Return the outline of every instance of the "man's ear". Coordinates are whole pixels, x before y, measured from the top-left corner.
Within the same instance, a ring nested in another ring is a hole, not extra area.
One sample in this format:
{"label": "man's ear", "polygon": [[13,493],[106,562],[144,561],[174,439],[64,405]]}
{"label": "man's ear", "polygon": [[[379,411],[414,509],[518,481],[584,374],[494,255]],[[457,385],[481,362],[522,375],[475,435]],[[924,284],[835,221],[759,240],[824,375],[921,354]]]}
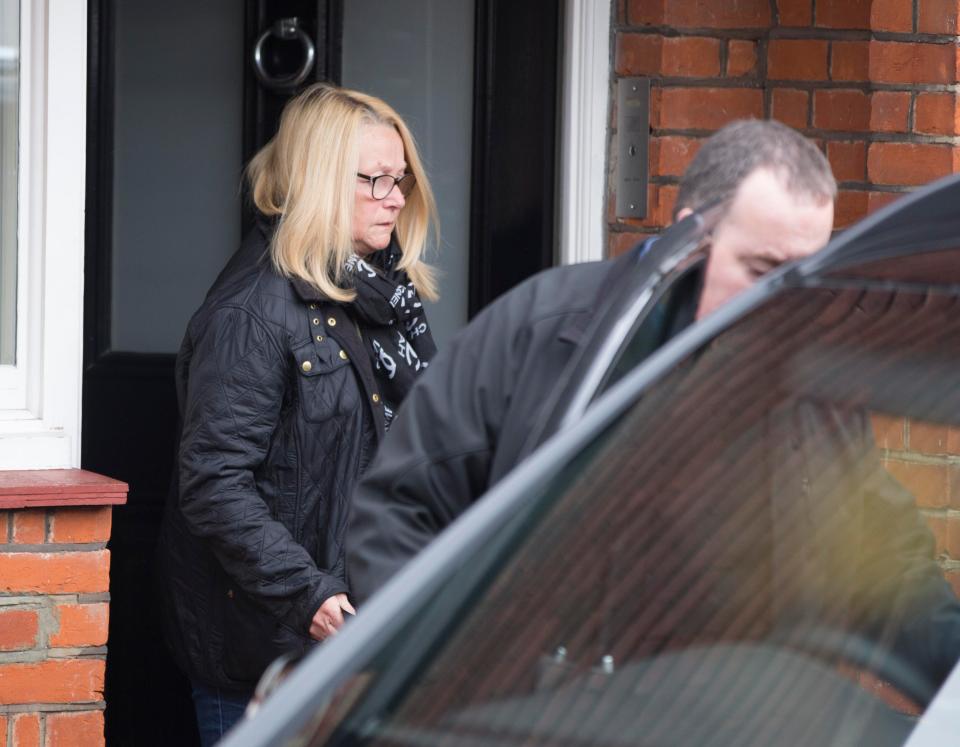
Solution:
{"label": "man's ear", "polygon": [[688,207],[684,207],[677,211],[674,222],[678,222],[682,220],[693,213],[694,211]]}

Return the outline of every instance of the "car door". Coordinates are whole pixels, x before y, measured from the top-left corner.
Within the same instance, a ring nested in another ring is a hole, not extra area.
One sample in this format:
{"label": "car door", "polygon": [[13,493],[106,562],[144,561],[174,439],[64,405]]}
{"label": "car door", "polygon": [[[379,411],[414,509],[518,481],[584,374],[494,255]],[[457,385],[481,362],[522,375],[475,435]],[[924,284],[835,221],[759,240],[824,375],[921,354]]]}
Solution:
{"label": "car door", "polygon": [[[934,559],[928,516],[888,469],[896,454],[876,446],[875,424],[891,417],[911,417],[949,429],[960,424],[953,363],[960,352],[960,228],[953,216],[960,180],[954,177],[910,197],[853,229],[813,258],[779,270],[712,316],[678,334],[653,352],[639,347],[642,363],[615,376],[587,377],[558,408],[580,399],[591,403],[551,438],[394,579],[335,640],[319,648],[226,744],[545,744],[572,745],[669,744],[920,744],[928,723],[940,720],[957,678],[949,676],[960,651],[960,604]],[[606,372],[617,370],[674,284],[668,281],[614,322],[630,329],[609,357]],[[950,505],[950,484],[945,483],[924,497],[924,505]],[[679,252],[690,258],[703,250],[708,230]]]}

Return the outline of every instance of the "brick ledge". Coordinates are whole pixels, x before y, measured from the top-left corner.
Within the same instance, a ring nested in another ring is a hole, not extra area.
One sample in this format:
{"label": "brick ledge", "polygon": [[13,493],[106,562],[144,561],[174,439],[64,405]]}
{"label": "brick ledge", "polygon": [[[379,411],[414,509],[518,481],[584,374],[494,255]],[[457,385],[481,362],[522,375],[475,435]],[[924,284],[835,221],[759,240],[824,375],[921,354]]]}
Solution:
{"label": "brick ledge", "polygon": [[129,487],[126,483],[82,469],[60,469],[56,470],[34,470],[0,471],[0,510],[35,507],[58,506],[84,506],[125,504]]}

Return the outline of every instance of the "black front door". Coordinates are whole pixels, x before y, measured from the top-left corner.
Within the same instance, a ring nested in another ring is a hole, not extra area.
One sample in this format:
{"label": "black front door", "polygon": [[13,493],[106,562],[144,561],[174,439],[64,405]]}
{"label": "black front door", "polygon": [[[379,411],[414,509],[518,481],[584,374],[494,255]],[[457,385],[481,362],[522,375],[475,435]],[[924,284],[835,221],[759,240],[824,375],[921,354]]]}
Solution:
{"label": "black front door", "polygon": [[[197,740],[188,684],[173,665],[163,645],[155,594],[154,557],[162,507],[168,493],[178,419],[172,368],[185,324],[250,223],[241,188],[242,166],[275,132],[281,107],[291,95],[317,79],[340,80],[343,0],[165,0],[91,0],[89,7],[87,206],[82,467],[129,482],[129,504],[115,511],[112,538],[111,615],[106,692],[107,744],[194,744]],[[472,166],[460,178],[470,182],[470,245],[454,248],[469,254],[470,313],[515,282],[552,263],[558,11],[532,1],[476,0]],[[371,26],[371,33],[389,39],[389,30]],[[518,155],[525,153],[525,172],[515,169]]]}
{"label": "black front door", "polygon": [[[89,4],[89,113],[85,345],[82,466],[129,482],[129,504],[115,512],[112,537],[111,614],[106,690],[108,744],[194,744],[197,739],[188,685],[173,665],[164,649],[157,611],[153,560],[162,507],[168,491],[178,417],[172,377],[175,354],[187,320],[240,238],[247,220],[240,192],[242,164],[274,134],[282,106],[293,92],[326,75],[337,56],[329,38],[337,29],[336,4],[313,0],[205,1],[100,0]],[[259,41],[260,75],[251,60]]]}

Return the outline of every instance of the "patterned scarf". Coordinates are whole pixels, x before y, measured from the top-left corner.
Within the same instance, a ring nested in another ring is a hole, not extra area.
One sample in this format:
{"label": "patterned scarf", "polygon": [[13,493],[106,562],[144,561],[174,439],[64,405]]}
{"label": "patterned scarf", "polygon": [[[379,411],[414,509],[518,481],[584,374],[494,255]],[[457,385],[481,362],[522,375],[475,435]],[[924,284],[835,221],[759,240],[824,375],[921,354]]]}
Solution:
{"label": "patterned scarf", "polygon": [[386,250],[376,252],[367,259],[354,255],[346,263],[346,270],[352,275],[357,296],[352,306],[362,323],[364,340],[367,344],[373,370],[379,386],[385,418],[385,425],[389,428],[396,408],[410,389],[419,373],[426,368],[437,351],[417,292],[406,273],[395,268],[401,257],[400,250],[394,239]]}

